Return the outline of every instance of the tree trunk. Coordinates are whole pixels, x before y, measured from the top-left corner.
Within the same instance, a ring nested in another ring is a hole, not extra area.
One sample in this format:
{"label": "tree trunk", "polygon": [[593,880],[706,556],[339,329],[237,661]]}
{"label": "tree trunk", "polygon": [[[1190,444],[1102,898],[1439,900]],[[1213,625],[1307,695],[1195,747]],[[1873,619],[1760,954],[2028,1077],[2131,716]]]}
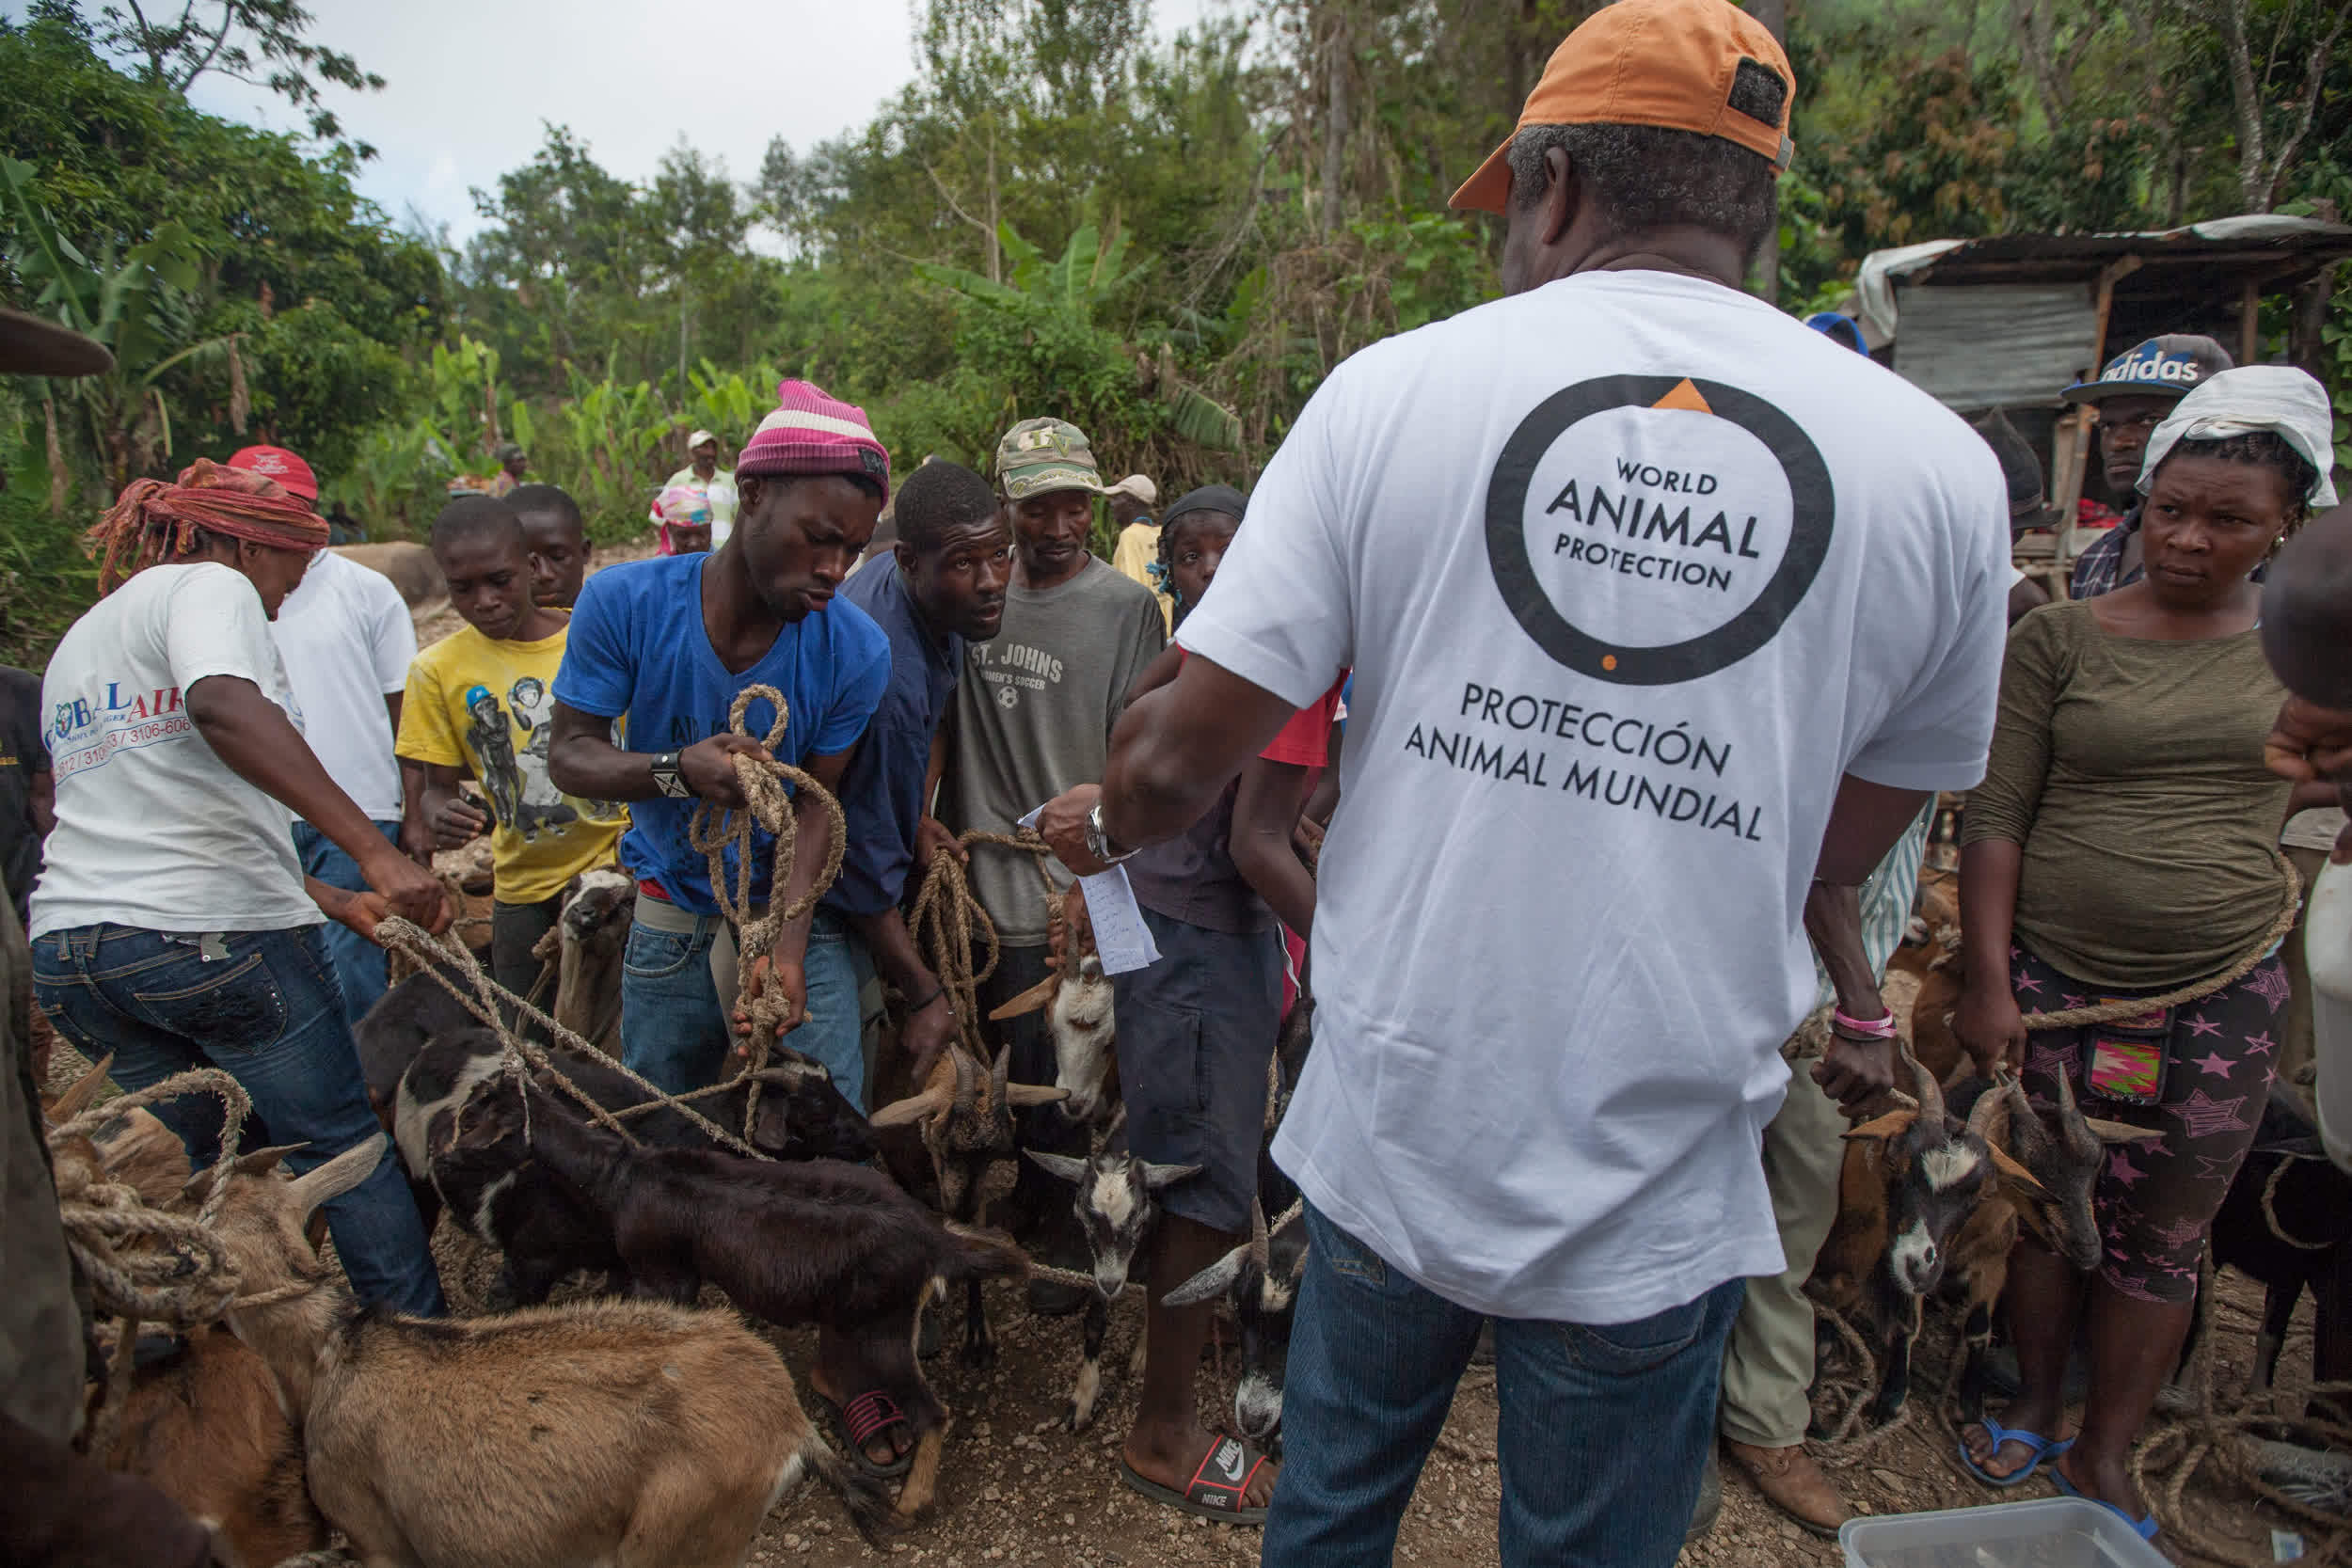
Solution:
{"label": "tree trunk", "polygon": [[2289,99],[2283,105],[2294,118],[2294,126],[2272,154],[2267,150],[2264,119],[2265,94],[2256,81],[2248,32],[2249,0],[2221,0],[2221,24],[2238,133],[2242,198],[2248,213],[2268,213],[2274,205],[2280,182],[2294,163],[2310,130],[2328,60],[2352,11],[2339,7],[2334,22],[2307,57],[2299,98]]}
{"label": "tree trunk", "polygon": [[1335,233],[1343,221],[1345,148],[1351,130],[1349,26],[1344,8],[1334,8],[1335,18],[1326,52],[1327,112],[1321,164],[1322,192],[1322,229],[1327,238]]}

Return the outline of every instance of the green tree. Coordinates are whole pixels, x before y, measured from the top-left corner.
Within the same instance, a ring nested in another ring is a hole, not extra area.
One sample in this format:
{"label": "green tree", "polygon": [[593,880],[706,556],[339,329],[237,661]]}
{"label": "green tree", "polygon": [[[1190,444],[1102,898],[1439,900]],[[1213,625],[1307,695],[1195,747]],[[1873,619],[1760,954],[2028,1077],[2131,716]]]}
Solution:
{"label": "green tree", "polygon": [[[195,80],[211,71],[270,89],[306,115],[313,135],[326,142],[341,138],[340,120],[326,106],[316,86],[319,81],[355,90],[381,90],[383,77],[362,70],[352,56],[310,41],[307,36],[314,18],[294,0],[183,0],[176,16],[166,0],[151,16],[139,0],[103,6],[97,40],[106,48],[139,61],[145,81],[183,98]],[[72,13],[71,0],[43,0],[52,8]],[[354,149],[361,158],[373,156],[372,148],[358,143]]]}

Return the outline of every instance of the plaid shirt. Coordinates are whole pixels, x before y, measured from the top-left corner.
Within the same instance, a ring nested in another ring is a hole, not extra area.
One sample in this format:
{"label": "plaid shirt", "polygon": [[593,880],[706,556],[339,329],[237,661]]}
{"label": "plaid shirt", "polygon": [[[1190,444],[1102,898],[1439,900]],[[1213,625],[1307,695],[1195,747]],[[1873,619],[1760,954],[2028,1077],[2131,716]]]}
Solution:
{"label": "plaid shirt", "polygon": [[2136,565],[2128,575],[2119,575],[2125,544],[2139,524],[2139,508],[2136,505],[2124,517],[2088,546],[2076,560],[2069,584],[2069,598],[2078,600],[2098,596],[2136,579],[2141,573]]}

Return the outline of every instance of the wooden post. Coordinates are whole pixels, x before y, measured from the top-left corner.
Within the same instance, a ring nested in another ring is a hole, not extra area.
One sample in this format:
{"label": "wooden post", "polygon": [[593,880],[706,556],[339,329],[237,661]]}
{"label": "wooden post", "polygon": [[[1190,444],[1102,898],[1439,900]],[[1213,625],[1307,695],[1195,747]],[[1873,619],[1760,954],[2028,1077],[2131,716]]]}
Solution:
{"label": "wooden post", "polygon": [[2259,363],[2260,347],[2259,312],[2263,286],[2258,279],[2250,277],[2243,284],[2241,299],[2240,342],[2237,361],[2241,366]]}
{"label": "wooden post", "polygon": [[[2054,446],[2052,482],[2053,500],[2058,512],[2054,562],[2061,571],[2069,569],[2075,554],[2075,511],[2082,493],[2085,467],[2090,444],[2091,410],[2088,404],[2077,404],[2059,420]],[[2082,373],[2094,376],[2107,359],[2107,341],[2116,283],[2142,266],[2141,257],[2126,254],[2102,270],[2096,281],[2093,361]]]}

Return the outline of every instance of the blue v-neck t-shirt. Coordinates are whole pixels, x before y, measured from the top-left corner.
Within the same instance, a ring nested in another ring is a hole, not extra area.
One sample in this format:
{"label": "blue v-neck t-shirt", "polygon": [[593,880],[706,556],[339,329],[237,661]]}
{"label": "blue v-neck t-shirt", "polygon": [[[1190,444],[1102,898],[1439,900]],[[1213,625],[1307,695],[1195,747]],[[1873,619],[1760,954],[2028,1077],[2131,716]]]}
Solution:
{"label": "blue v-neck t-shirt", "polygon": [[[773,754],[795,765],[846,751],[857,743],[883,693],[892,667],[889,639],[869,615],[844,597],[784,628],[762,657],[741,673],[728,672],[710,641],[701,616],[701,573],[715,557],[701,553],[615,565],[589,578],[577,602],[554,693],[559,703],[602,719],[627,716],[630,750],[653,753],[683,749],[729,728],[729,711],[739,691],[765,684],[784,693],[788,710],[787,731]],[[683,911],[716,913],[706,857],[691,846],[688,827],[698,800],[658,797],[630,803],[631,826],[619,844],[622,864],[635,879],[655,883]],[[773,840],[764,832],[755,836],[752,895],[766,901]],[[776,715],[762,699],[750,705],[746,727],[755,739],[764,738]]]}

